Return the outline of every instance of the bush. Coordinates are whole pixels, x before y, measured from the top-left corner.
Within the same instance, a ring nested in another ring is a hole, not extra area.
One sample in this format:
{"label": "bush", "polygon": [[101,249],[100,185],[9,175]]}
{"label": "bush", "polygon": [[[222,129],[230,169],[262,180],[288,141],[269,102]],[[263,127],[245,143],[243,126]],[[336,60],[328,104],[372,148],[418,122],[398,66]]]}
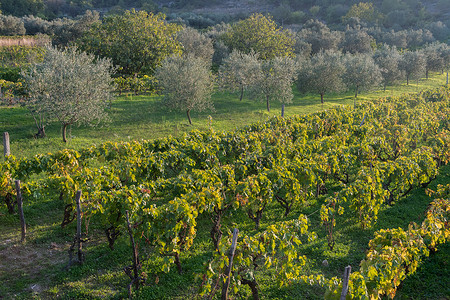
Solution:
{"label": "bush", "polygon": [[0,15],[0,35],[5,35],[9,36],[16,35],[24,35],[26,32],[24,25],[24,22],[19,18],[12,16],[10,16]]}
{"label": "bush", "polygon": [[1,80],[5,80],[11,82],[18,82],[21,76],[20,74],[21,70],[19,67],[9,67],[1,66],[0,69],[0,78]]}
{"label": "bush", "polygon": [[9,105],[13,104],[15,97],[19,97],[24,95],[24,91],[23,86],[21,82],[13,82],[2,79],[0,79],[0,96],[1,102],[6,104]]}
{"label": "bush", "polygon": [[120,95],[125,92],[132,92],[136,95],[144,93],[148,93],[152,94],[157,92],[157,87],[156,89],[157,83],[155,77],[151,76],[145,75],[142,77],[118,77],[114,79],[116,86],[116,92]]}

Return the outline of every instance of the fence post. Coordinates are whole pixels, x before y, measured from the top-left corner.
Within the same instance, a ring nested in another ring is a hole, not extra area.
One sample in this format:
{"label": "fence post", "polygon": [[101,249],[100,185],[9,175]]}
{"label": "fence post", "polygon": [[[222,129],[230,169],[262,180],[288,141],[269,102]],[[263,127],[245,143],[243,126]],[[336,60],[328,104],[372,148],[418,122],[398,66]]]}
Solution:
{"label": "fence post", "polygon": [[136,288],[139,288],[139,280],[137,280],[139,274],[138,273],[138,267],[139,263],[138,260],[138,256],[136,247],[132,231],[131,224],[129,220],[129,214],[127,209],[126,213],[127,227],[129,234],[132,247],[133,255],[133,267],[134,277],[136,281],[135,284]]}
{"label": "fence post", "polygon": [[17,198],[18,210],[21,223],[21,242],[25,241],[26,237],[26,225],[23,211],[23,207],[22,202],[23,202],[22,197],[20,184],[20,180],[15,180],[16,191],[17,193]]}
{"label": "fence post", "polygon": [[76,192],[76,196],[75,198],[76,202],[77,214],[77,231],[76,238],[78,245],[78,249],[77,253],[78,259],[78,261],[81,265],[83,262],[82,243],[81,238],[81,208],[80,206],[81,190],[79,190]]}
{"label": "fence post", "polygon": [[10,143],[9,134],[8,132],[4,132],[3,135],[3,140],[4,152],[4,156],[6,157],[10,155]]}
{"label": "fence post", "polygon": [[237,240],[239,231],[236,227],[233,232],[232,244],[228,254],[229,258],[229,264],[226,273],[227,278],[222,290],[221,300],[227,300],[228,296],[228,289],[230,281],[230,277],[232,268],[232,264],[237,244]]}
{"label": "fence post", "polygon": [[341,295],[340,300],[345,300],[346,296],[347,296],[348,290],[349,279],[351,271],[351,266],[347,266],[345,269],[344,273],[344,277],[342,291]]}

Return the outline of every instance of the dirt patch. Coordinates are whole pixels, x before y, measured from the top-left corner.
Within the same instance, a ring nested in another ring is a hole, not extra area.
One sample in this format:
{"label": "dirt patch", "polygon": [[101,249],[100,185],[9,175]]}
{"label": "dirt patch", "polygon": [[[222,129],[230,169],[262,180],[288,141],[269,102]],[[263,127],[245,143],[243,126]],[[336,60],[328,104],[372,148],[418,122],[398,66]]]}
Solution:
{"label": "dirt patch", "polygon": [[37,46],[42,47],[50,44],[51,40],[47,37],[37,38],[31,38],[27,37],[19,38],[11,38],[4,37],[0,38],[0,47],[22,46],[31,47],[35,47]]}
{"label": "dirt patch", "polygon": [[13,293],[18,292],[17,287],[22,287],[22,292],[33,294],[40,294],[51,281],[53,275],[48,271],[56,266],[62,266],[67,259],[67,253],[68,245],[52,243],[49,245],[35,245],[32,243],[21,243],[14,239],[6,239],[0,241],[0,281],[7,290],[0,290],[0,297],[8,298],[13,297]]}

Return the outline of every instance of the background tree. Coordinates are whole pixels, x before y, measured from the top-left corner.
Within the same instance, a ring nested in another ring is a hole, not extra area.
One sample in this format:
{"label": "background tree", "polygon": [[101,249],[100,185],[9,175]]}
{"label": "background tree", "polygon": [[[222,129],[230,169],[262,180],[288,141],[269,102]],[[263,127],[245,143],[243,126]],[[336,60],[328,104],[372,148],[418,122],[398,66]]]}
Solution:
{"label": "background tree", "polygon": [[366,22],[375,22],[383,17],[380,14],[375,8],[372,3],[368,2],[359,2],[358,4],[354,4],[343,18],[343,20],[346,20],[352,18],[358,18],[363,21]]}
{"label": "background tree", "polygon": [[407,32],[403,30],[401,31],[396,31],[393,30],[386,32],[382,35],[382,39],[379,41],[385,43],[391,46],[394,46],[400,49],[402,49],[407,48],[408,44],[407,37]]}
{"label": "background tree", "polygon": [[28,35],[34,35],[38,33],[46,34],[50,34],[50,29],[52,25],[52,22],[43,19],[35,16],[29,15],[30,16],[26,16],[22,17],[22,21],[23,21],[27,36]]}
{"label": "background tree", "polygon": [[61,47],[65,47],[74,42],[78,39],[93,26],[101,24],[100,20],[100,16],[97,11],[93,11],[87,10],[84,14],[79,16],[73,20],[67,20],[64,22],[59,23],[55,22],[52,29],[54,36],[52,43],[55,46]]}
{"label": "background tree", "polygon": [[440,21],[435,21],[437,22],[432,22],[426,25],[426,29],[427,29],[434,35],[432,36],[438,40],[446,40],[450,35],[450,28],[444,23]]}
{"label": "background tree", "polygon": [[45,7],[45,4],[43,0],[1,0],[1,9],[3,13],[21,17],[27,15],[36,15],[42,12]]}
{"label": "background tree", "polygon": [[311,56],[312,52],[312,45],[304,40],[299,34],[294,34],[293,33],[295,42],[294,45],[294,53],[297,57],[301,56],[300,57],[308,58]]}
{"label": "background tree", "polygon": [[240,100],[242,100],[245,90],[252,86],[261,70],[261,65],[258,59],[258,55],[252,51],[248,54],[243,53],[235,49],[223,62],[219,69],[218,83],[221,88],[232,92],[240,91]]}
{"label": "background tree", "polygon": [[284,105],[292,102],[293,95],[292,88],[298,69],[296,62],[292,58],[286,57],[276,57],[270,60],[262,61],[260,70],[257,74],[256,78],[250,88],[249,91],[252,98],[264,101],[266,102],[267,111],[270,111],[270,101],[278,101]]}
{"label": "background tree", "polygon": [[35,113],[35,120],[37,115],[45,115],[51,120],[57,120],[61,125],[63,142],[66,142],[66,127],[73,124],[80,124],[93,125],[106,117],[105,109],[111,98],[113,89],[110,73],[111,65],[108,60],[101,59],[95,60],[94,56],[77,52],[75,48],[69,48],[64,51],[60,51],[55,48],[48,48],[43,62],[32,67],[29,72],[23,74],[25,80],[27,91],[30,97],[27,104],[30,110]]}
{"label": "background tree", "polygon": [[24,22],[19,18],[13,16],[7,15],[9,16],[1,15],[0,13],[0,35],[5,35],[9,36],[16,35],[23,35],[27,32],[24,26]]}
{"label": "background tree", "polygon": [[304,25],[302,29],[298,33],[298,37],[306,42],[306,43],[311,44],[312,52],[314,54],[327,50],[336,50],[342,38],[342,33],[337,31],[332,31],[323,23],[317,20],[308,20]]}
{"label": "background tree", "polygon": [[422,50],[425,56],[426,62],[426,78],[428,79],[429,72],[432,71],[436,72],[440,72],[442,71],[445,64],[444,59],[442,55],[442,51],[444,51],[446,44],[445,45],[441,43],[437,42],[438,43],[434,42],[436,43],[429,44],[425,47]]}
{"label": "background tree", "polygon": [[173,109],[186,111],[189,124],[193,125],[190,114],[191,111],[203,111],[207,109],[213,109],[213,103],[209,100],[213,91],[213,77],[208,63],[201,58],[196,57],[192,55],[182,56],[178,56],[174,55],[164,60],[161,65],[156,71],[155,75],[159,84],[163,91],[164,97],[164,102],[169,108]]}
{"label": "background tree", "polygon": [[400,54],[395,47],[391,47],[385,44],[381,48],[377,49],[373,57],[375,62],[378,66],[380,70],[382,77],[382,83],[385,91],[387,85],[391,85],[401,79],[402,73],[399,68],[399,63],[401,59],[401,55]]}
{"label": "background tree", "polygon": [[202,58],[210,64],[212,63],[212,59],[214,52],[213,44],[212,39],[196,30],[195,28],[187,27],[177,33],[177,40],[181,43],[183,50],[183,55],[187,55],[192,54],[193,56]]}
{"label": "background tree", "polygon": [[450,46],[443,46],[443,48],[441,51],[441,55],[443,59],[444,62],[443,71],[447,71],[447,80],[446,84],[448,84],[448,72],[450,69]]}
{"label": "background tree", "polygon": [[408,48],[415,48],[419,47],[428,43],[431,43],[435,41],[435,39],[432,34],[429,30],[418,29],[416,30],[410,29],[406,31],[406,36],[407,40]]}
{"label": "background tree", "polygon": [[323,51],[317,54],[304,64],[302,70],[299,74],[297,83],[300,91],[308,93],[318,93],[321,97],[321,103],[324,104],[324,95],[331,92],[339,92],[345,90],[345,85],[342,79],[342,75],[345,71],[345,66],[343,62],[342,54],[338,52],[329,50],[327,51]]}
{"label": "background tree", "polygon": [[160,14],[156,15],[142,11],[131,10],[122,15],[114,15],[105,18],[102,24],[94,25],[84,36],[79,42],[81,50],[86,51],[102,58],[111,58],[113,64],[119,68],[118,72],[125,75],[152,74],[155,68],[161,64],[163,59],[173,54],[181,53],[181,44],[176,40],[175,35],[181,28],[179,25],[165,23],[165,16]]}
{"label": "background tree", "polygon": [[401,59],[399,65],[400,70],[404,71],[407,81],[407,85],[409,85],[409,80],[414,79],[418,80],[425,74],[426,68],[426,57],[422,51],[408,51],[403,54]]}
{"label": "background tree", "polygon": [[347,54],[344,60],[346,69],[343,78],[344,83],[346,84],[347,88],[355,91],[355,98],[357,98],[359,91],[364,91],[369,89],[380,84],[382,77],[379,67],[375,63],[371,55],[367,54],[357,53],[359,54]]}
{"label": "background tree", "polygon": [[223,60],[230,54],[230,50],[221,39],[221,36],[225,34],[231,27],[230,24],[221,23],[216,25],[210,28],[206,33],[208,37],[212,39],[214,51],[212,61],[214,69],[221,65]]}
{"label": "background tree", "polygon": [[326,10],[326,15],[327,23],[340,23],[342,19],[343,16],[347,13],[348,9],[348,7],[342,3],[343,4],[339,4],[329,5],[328,6]]}
{"label": "background tree", "polygon": [[252,16],[233,25],[230,30],[225,33],[222,37],[223,42],[232,50],[236,49],[247,54],[251,51],[258,53],[261,59],[270,59],[279,56],[293,56],[293,50],[294,40],[289,31],[279,28],[271,17],[267,17],[261,14],[253,14]]}
{"label": "background tree", "polygon": [[360,26],[353,28],[348,26],[344,34],[344,37],[340,45],[343,52],[348,53],[372,53],[372,46],[375,42],[373,38],[367,33],[367,30],[363,30]]}
{"label": "background tree", "polygon": [[289,3],[283,2],[281,5],[274,9],[272,13],[274,17],[277,22],[281,23],[281,26],[284,26],[286,24],[293,24],[297,23],[298,24],[303,22],[306,15],[306,13],[302,11],[297,11],[293,10]]}

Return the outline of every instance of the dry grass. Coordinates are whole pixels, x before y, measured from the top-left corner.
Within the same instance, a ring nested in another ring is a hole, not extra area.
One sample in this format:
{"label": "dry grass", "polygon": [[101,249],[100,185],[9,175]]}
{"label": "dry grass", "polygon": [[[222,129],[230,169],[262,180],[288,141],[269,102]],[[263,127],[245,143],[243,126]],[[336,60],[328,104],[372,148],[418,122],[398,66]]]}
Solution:
{"label": "dry grass", "polygon": [[48,45],[51,41],[51,39],[47,36],[34,37],[30,37],[24,36],[26,37],[0,37],[0,47],[22,46],[33,47],[39,46],[44,46]]}

